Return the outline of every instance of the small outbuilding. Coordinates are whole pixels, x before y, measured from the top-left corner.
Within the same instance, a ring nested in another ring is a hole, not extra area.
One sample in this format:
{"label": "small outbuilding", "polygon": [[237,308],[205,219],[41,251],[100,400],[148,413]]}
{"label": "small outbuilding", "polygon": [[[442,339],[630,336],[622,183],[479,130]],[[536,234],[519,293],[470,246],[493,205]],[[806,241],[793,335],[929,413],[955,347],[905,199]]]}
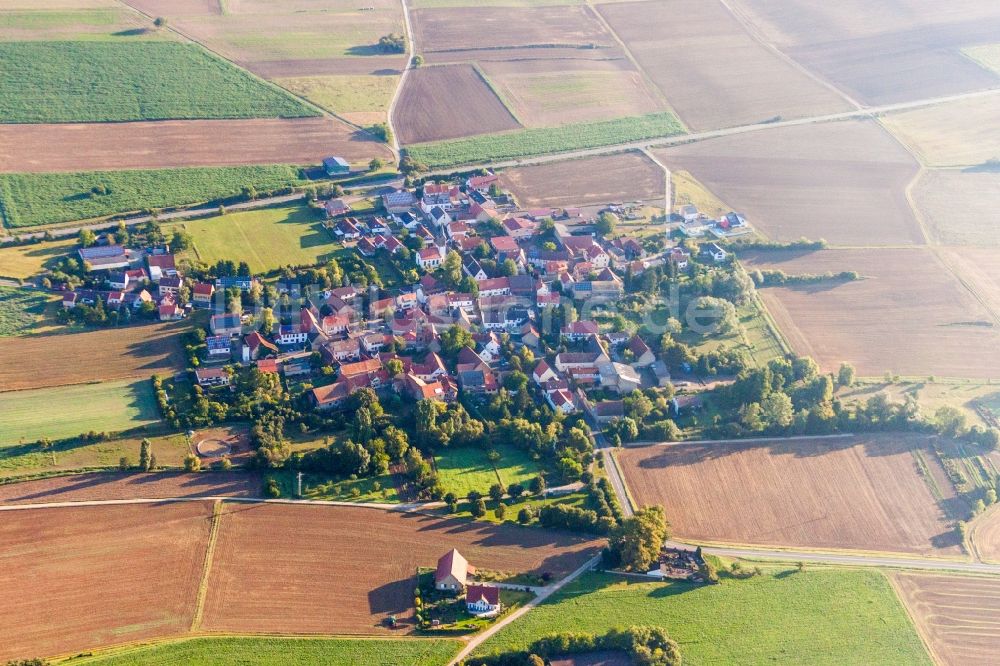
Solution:
{"label": "small outbuilding", "polygon": [[329,176],[346,175],[350,173],[350,165],[344,158],[337,156],[332,156],[324,159],[322,164],[325,172]]}

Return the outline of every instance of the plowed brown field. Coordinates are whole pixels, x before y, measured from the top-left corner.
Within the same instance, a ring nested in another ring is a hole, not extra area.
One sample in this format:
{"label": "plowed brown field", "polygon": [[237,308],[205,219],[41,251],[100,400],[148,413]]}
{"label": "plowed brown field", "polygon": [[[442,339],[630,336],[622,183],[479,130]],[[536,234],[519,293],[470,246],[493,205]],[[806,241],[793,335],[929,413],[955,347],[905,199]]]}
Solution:
{"label": "plowed brown field", "polygon": [[[791,547],[834,548],[958,557],[962,552],[952,524],[931,492],[928,481],[920,475],[914,451],[918,451],[929,468],[938,466],[925,438],[901,436],[871,436],[841,439],[781,440],[757,444],[683,444],[627,449],[618,455],[625,479],[639,504],[663,504],[675,535],[684,539]],[[945,501],[954,497],[954,489],[937,481],[944,473],[932,473],[932,477]]]}
{"label": "plowed brown field", "polygon": [[138,377],[150,377],[155,374],[168,376],[184,367],[184,357],[177,338],[189,325],[185,323],[171,322],[74,333],[0,338],[0,387],[0,391],[25,389]]}
{"label": "plowed brown field", "polygon": [[214,120],[36,125],[0,125],[0,172],[30,172],[160,168],[170,167],[289,163],[306,165],[317,164],[325,157],[336,154],[354,162],[367,161],[374,157],[392,160],[388,147],[340,122],[326,117],[299,119]]}
{"label": "plowed brown field", "polygon": [[946,267],[932,251],[922,248],[905,249],[832,250],[810,253],[775,252],[741,255],[748,270],[756,268],[779,269],[791,274],[857,271],[864,279],[852,282],[826,283],[761,289],[760,294],[785,337],[799,354],[811,356],[826,370],[833,371],[845,360],[855,365],[860,375],[880,377],[887,371],[907,376],[1000,379],[1000,329],[990,312]]}
{"label": "plowed brown field", "polygon": [[449,65],[420,68],[411,71],[395,108],[394,121],[401,142],[405,144],[439,140],[516,129],[521,126],[475,69],[470,65]]}
{"label": "plowed brown field", "polygon": [[84,651],[96,647],[185,633],[190,629],[203,567],[212,511],[211,502],[194,502],[152,506],[136,505],[20,510],[0,513],[0,583],[4,591],[0,606],[0,624],[3,628],[0,643],[0,660],[23,659]]}
{"label": "plowed brown field", "polygon": [[938,663],[948,666],[984,666],[997,663],[997,655],[1000,650],[1000,578],[900,573],[891,574],[892,581],[921,634]]}
{"label": "plowed brown field", "polygon": [[416,566],[434,567],[437,558],[452,547],[458,548],[470,563],[481,568],[506,571],[568,573],[598,551],[601,542],[538,529],[492,525],[359,508],[259,504],[227,506],[220,527],[205,606],[203,628],[208,631],[370,634],[387,630],[379,622],[392,614],[408,624],[411,620]]}
{"label": "plowed brown field", "polygon": [[260,497],[263,487],[262,477],[255,473],[216,473],[190,474],[158,472],[151,474],[133,474],[99,473],[57,477],[0,485],[0,504],[29,504],[78,501],[137,499],[157,499],[183,497],[224,496],[229,497]]}
{"label": "plowed brown field", "polygon": [[977,520],[971,537],[980,556],[984,561],[995,562],[1000,562],[1000,511],[993,509]]}
{"label": "plowed brown field", "polygon": [[784,119],[850,110],[850,105],[841,96],[814,80],[754,39],[720,2],[700,0],[656,1],[604,4],[597,8],[626,45],[647,74],[661,90],[684,123],[695,131],[762,122],[780,115]]}
{"label": "plowed brown field", "polygon": [[629,152],[615,155],[592,157],[510,169],[501,173],[501,180],[504,186],[513,192],[520,205],[526,207],[568,207],[642,200],[656,200],[661,206],[665,192],[665,173],[642,153]]}
{"label": "plowed brown field", "polygon": [[824,239],[835,244],[858,246],[922,244],[924,240],[904,192],[920,168],[910,154],[874,121],[849,121],[788,127],[709,140],[654,151],[670,168],[688,171],[718,197],[745,214],[753,225],[775,240]]}

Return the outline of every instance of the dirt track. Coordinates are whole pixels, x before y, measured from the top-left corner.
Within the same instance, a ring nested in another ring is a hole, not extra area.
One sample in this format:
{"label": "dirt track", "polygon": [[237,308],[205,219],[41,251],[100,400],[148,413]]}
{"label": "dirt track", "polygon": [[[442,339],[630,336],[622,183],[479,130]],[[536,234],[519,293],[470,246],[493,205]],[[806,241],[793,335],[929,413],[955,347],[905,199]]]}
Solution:
{"label": "dirt track", "polygon": [[366,137],[347,125],[328,118],[211,120],[37,125],[0,125],[0,172],[32,172],[125,169],[284,163],[309,165],[318,163],[325,157],[339,155],[352,162],[365,163],[373,157],[392,159],[387,146]]}

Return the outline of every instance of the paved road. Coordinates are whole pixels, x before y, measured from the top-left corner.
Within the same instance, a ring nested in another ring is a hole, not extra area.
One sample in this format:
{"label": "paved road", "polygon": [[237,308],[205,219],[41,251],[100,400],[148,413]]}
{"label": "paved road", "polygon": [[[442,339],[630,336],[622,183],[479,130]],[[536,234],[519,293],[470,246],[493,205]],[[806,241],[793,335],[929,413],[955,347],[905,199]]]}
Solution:
{"label": "paved road", "polygon": [[539,594],[533,599],[509,615],[504,617],[483,632],[472,637],[461,651],[449,662],[448,666],[454,666],[458,664],[484,642],[503,628],[516,620],[544,601],[553,594],[570,582],[574,580],[597,565],[600,560],[599,554],[561,580],[540,590]]}

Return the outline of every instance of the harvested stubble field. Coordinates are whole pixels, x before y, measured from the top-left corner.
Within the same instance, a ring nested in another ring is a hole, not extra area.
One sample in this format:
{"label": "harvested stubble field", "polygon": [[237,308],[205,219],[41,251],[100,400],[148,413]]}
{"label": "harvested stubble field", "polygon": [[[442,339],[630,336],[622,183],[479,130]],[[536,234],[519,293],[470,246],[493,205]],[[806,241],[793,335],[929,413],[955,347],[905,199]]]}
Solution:
{"label": "harvested stubble field", "polygon": [[260,504],[227,506],[222,518],[210,575],[202,627],[207,631],[368,634],[389,632],[380,622],[392,614],[405,624],[411,623],[415,567],[432,566],[448,548],[457,547],[472,565],[495,570],[525,572],[550,572],[558,576],[569,573],[597,552],[601,542],[540,529],[439,519],[427,516],[360,508]]}
{"label": "harvested stubble field", "polygon": [[654,151],[670,168],[689,172],[721,199],[745,214],[753,225],[774,240],[791,241],[804,237],[854,246],[920,244],[924,241],[904,192],[920,168],[911,155],[874,121],[845,121],[783,128],[707,140]]}
{"label": "harvested stubble field", "polygon": [[597,156],[509,169],[501,173],[501,181],[506,189],[511,190],[522,207],[569,207],[632,201],[655,201],[662,203],[665,192],[665,175],[662,169],[641,153],[629,152],[607,156]]}
{"label": "harvested stubble field", "polygon": [[800,71],[754,39],[720,2],[697,0],[673,0],[669,2],[651,1],[600,5],[598,9],[649,76],[661,90],[684,123],[693,130],[703,130],[762,122],[779,116],[785,119],[850,110],[849,104],[840,96]]}
{"label": "harvested stubble field", "polygon": [[476,6],[472,7],[433,9],[418,9],[411,12],[415,40],[421,53],[492,50],[501,49],[566,47],[583,48],[608,47],[615,45],[613,37],[604,27],[589,6],[561,6],[527,7],[512,11],[505,8]]}
{"label": "harvested stubble field", "polygon": [[263,478],[256,473],[240,472],[204,472],[197,474],[174,472],[132,473],[109,473],[101,472],[49,478],[0,485],[0,504],[33,504],[53,502],[69,502],[137,499],[153,499],[212,497],[230,497],[253,498],[260,497],[263,487]]}
{"label": "harvested stubble field", "polygon": [[280,117],[315,116],[319,113],[278,88],[269,85],[194,45],[160,41],[129,41],[123,42],[81,41],[77,42],[12,42],[0,44],[0,60],[6,65],[0,72],[0,121],[10,123],[34,123],[179,119]]}
{"label": "harvested stubble field", "polygon": [[[925,438],[906,436],[861,436],[841,439],[778,440],[768,443],[738,444],[680,444],[627,449],[617,456],[626,481],[639,505],[662,504],[676,536],[694,541],[894,552],[954,557],[961,555],[960,540],[942,506],[954,501],[955,493]],[[916,451],[923,460],[931,476],[925,479],[919,471]]]}
{"label": "harvested stubble field", "polygon": [[91,648],[184,633],[191,627],[208,539],[212,505],[206,501],[152,506],[131,505],[7,511],[0,522],[0,583],[5,591],[0,607],[0,623],[4,628],[4,640],[0,641],[0,659],[21,659],[79,652]]}
{"label": "harvested stubble field", "polygon": [[890,575],[894,585],[918,629],[938,663],[948,666],[969,666],[995,664],[997,652],[1000,648],[1000,579],[968,576],[953,576],[896,572]]}
{"label": "harvested stubble field", "polygon": [[[364,126],[368,126],[386,121],[386,112],[400,78],[395,72],[376,75],[367,72],[363,74],[350,74],[302,76],[275,79],[275,83],[305,98],[323,108],[337,113],[348,121]],[[384,161],[392,161],[391,157]]]}
{"label": "harvested stubble field", "polygon": [[1000,247],[1000,225],[993,223],[1000,201],[1000,169],[993,171],[970,171],[948,169],[944,170],[930,170],[923,173],[914,186],[912,195],[915,205],[923,216],[930,234],[938,241],[945,244],[995,247]]}
{"label": "harvested stubble field", "polygon": [[30,336],[18,338],[0,338],[0,358],[11,361],[0,364],[0,391],[19,390],[130,378],[148,378],[155,374],[168,375],[184,367],[184,357],[178,341],[178,335],[188,328],[182,321],[73,333]]}
{"label": "harvested stubble field", "polygon": [[963,47],[993,41],[1000,30],[1000,7],[992,0],[969,0],[959,3],[936,3],[920,0],[879,1],[849,0],[833,3],[818,3],[807,0],[737,0],[745,16],[761,30],[764,39],[774,44],[787,55],[865,104],[874,105],[949,95],[996,86],[1000,79],[962,54]]}
{"label": "harvested stubble field", "polygon": [[487,61],[480,64],[494,86],[521,122],[530,127],[551,126],[647,114],[667,110],[643,77],[625,58],[608,60],[571,60],[567,59],[496,61]]}
{"label": "harvested stubble field", "polygon": [[995,121],[1000,115],[1000,95],[979,96],[882,116],[880,120],[891,132],[914,150],[924,164],[930,167],[964,167],[981,165],[992,159],[1000,158],[1000,125]]}
{"label": "harvested stubble field", "polygon": [[50,172],[113,169],[150,169],[172,167],[194,167],[283,164],[315,165],[333,153],[350,161],[367,163],[373,156],[391,160],[391,153],[385,145],[336,120],[325,118],[299,119],[204,120],[38,125],[0,125],[0,144],[6,148],[0,155],[0,172]]}
{"label": "harvested stubble field", "polygon": [[395,109],[394,123],[401,142],[406,144],[440,140],[516,129],[521,126],[472,65],[423,66],[413,71],[407,79]]}
{"label": "harvested stubble field", "polygon": [[930,249],[889,249],[831,250],[812,253],[786,252],[749,253],[742,256],[748,269],[780,269],[789,274],[821,274],[827,272],[856,271],[864,278],[859,281],[769,288],[760,291],[766,306],[796,353],[813,357],[825,371],[834,371],[843,360],[853,363],[861,376],[880,377],[887,371],[909,376],[996,379],[1000,376],[1000,329],[988,310],[961,284]]}
{"label": "harvested stubble field", "polygon": [[1000,251],[995,247],[963,247],[959,248],[941,248],[940,255],[968,287],[973,290],[983,303],[995,313],[1000,314]]}
{"label": "harvested stubble field", "polygon": [[[228,198],[240,194],[244,187],[253,187],[260,193],[305,183],[298,167],[287,165],[263,166],[198,167],[138,170],[0,174],[0,212],[7,227],[27,227],[101,217],[153,208],[180,206]],[[93,187],[106,187],[108,194],[94,194]]]}

